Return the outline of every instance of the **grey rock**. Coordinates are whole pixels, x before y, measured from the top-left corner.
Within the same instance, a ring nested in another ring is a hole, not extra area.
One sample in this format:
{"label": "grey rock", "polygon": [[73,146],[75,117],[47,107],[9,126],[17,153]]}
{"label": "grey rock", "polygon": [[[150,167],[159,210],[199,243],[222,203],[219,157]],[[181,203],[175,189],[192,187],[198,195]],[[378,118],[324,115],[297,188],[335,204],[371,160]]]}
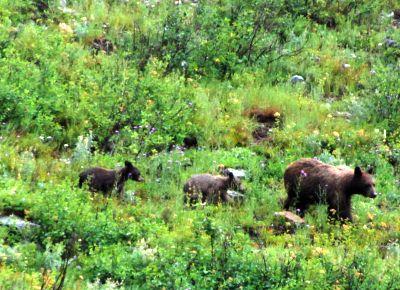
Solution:
{"label": "grey rock", "polygon": [[295,224],[300,225],[298,224],[303,224],[305,223],[304,219],[297,215],[291,212],[287,211],[282,211],[280,212],[275,212],[275,216],[280,217],[281,217],[287,222],[292,223],[290,224]]}
{"label": "grey rock", "polygon": [[387,38],[386,40],[385,38],[385,45],[389,47],[393,47],[397,45],[395,44],[397,44],[395,40]]}
{"label": "grey rock", "polygon": [[9,215],[11,216],[1,216],[0,219],[0,225],[12,227],[14,227],[20,230],[27,228],[39,227],[39,225],[28,221],[26,221],[14,215]]}
{"label": "grey rock", "polygon": [[62,8],[66,8],[67,6],[67,0],[60,0],[60,7]]}
{"label": "grey rock", "polygon": [[290,80],[292,84],[294,84],[298,83],[303,82],[305,81],[303,77],[299,75],[296,75],[292,76]]}
{"label": "grey rock", "polygon": [[335,117],[339,117],[347,119],[350,119],[352,115],[352,114],[348,112],[344,112],[336,111],[338,112],[334,112],[332,115]]}
{"label": "grey rock", "polygon": [[238,169],[228,168],[225,170],[227,170],[233,174],[235,178],[244,179],[246,178],[246,171],[242,169]]}
{"label": "grey rock", "polygon": [[245,197],[245,195],[236,191],[231,190],[227,190],[228,197],[230,202],[237,203],[239,203],[243,201]]}

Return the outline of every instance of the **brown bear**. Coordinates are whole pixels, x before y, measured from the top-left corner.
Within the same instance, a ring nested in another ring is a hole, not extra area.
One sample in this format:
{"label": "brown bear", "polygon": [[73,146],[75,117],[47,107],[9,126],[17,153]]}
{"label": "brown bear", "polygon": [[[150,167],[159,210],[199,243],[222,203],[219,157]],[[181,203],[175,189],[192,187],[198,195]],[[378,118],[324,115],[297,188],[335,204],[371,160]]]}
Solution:
{"label": "brown bear", "polygon": [[337,167],[326,164],[316,159],[301,159],[289,165],[284,174],[284,183],[288,196],[284,204],[284,209],[288,210],[290,206],[294,206],[299,211],[299,215],[303,217],[306,209],[312,204],[321,203],[328,204],[328,214],[330,218],[352,221],[351,210],[351,197],[355,194],[360,194],[366,197],[375,198],[377,195],[374,188],[375,184],[371,175],[372,171],[364,172],[357,166],[354,170],[343,167]]}
{"label": "brown bear", "polygon": [[239,190],[237,191],[243,192],[244,190],[240,180],[234,177],[233,173],[229,172],[226,172],[226,176],[218,175],[205,174],[201,174],[193,175],[185,184],[183,190],[185,194],[184,197],[184,203],[192,205],[199,201],[201,198],[201,202],[210,204],[227,203],[230,199],[228,195],[228,189]]}
{"label": "brown bear", "polygon": [[124,189],[125,182],[129,179],[141,182],[145,180],[141,176],[140,171],[128,161],[125,161],[125,165],[122,169],[116,170],[110,170],[99,167],[90,168],[82,172],[79,176],[79,187],[81,188],[84,182],[88,182],[89,188],[92,191],[100,191],[107,195],[115,188],[118,194],[122,197]]}

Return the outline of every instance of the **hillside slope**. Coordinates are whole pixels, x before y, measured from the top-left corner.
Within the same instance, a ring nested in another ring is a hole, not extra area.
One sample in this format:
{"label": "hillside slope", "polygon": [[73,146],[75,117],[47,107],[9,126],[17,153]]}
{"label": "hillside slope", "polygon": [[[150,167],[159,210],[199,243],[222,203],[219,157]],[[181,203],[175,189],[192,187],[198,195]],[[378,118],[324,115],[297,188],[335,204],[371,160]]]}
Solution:
{"label": "hillside slope", "polygon": [[[0,289],[90,289],[135,288],[194,289],[212,288],[285,289],[396,289],[400,283],[400,129],[400,7],[397,1],[286,1],[111,1],[64,1],[45,1],[1,0],[0,8]],[[379,195],[375,200],[355,195],[352,203],[354,222],[343,224],[328,222],[325,205],[312,206],[306,213],[304,226],[293,226],[276,216],[286,195],[283,183],[283,171],[292,162],[303,157],[315,157],[328,164],[368,167],[372,165]],[[245,200],[238,204],[196,206],[190,209],[183,204],[183,185],[191,175],[201,173],[218,174],[223,166],[245,171]],[[99,166],[112,169],[122,165],[129,159],[140,171],[146,182],[127,181],[123,199],[115,193],[108,197],[78,187],[78,176],[86,167]],[[12,214],[21,218],[20,227],[8,224]],[[190,148],[184,146],[195,138],[198,144]]]}

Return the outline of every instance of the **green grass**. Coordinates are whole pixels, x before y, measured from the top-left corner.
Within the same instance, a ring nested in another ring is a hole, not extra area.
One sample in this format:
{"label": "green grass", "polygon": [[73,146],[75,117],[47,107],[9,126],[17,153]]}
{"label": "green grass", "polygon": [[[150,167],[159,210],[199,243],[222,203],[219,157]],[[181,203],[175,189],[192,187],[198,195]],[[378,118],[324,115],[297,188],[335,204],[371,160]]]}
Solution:
{"label": "green grass", "polygon": [[[32,1],[6,1],[0,1],[0,213],[18,211],[41,227],[22,231],[0,225],[0,288],[49,289],[58,284],[67,264],[64,289],[149,289],[237,289],[396,289],[400,283],[399,137],[398,66],[399,48],[380,45],[386,36],[400,43],[399,32],[385,15],[399,6],[394,2],[369,0],[362,3],[318,1],[312,8],[302,2],[282,3],[271,1],[202,1],[197,7],[189,4],[176,6],[168,0],[149,8],[141,2],[91,1],[69,4],[75,13],[63,13],[57,7],[57,1],[49,1],[49,12],[40,12]],[[305,217],[306,224],[292,232],[276,233],[281,222],[275,215],[286,195],[283,185],[283,173],[288,164],[302,157],[316,157],[332,165],[375,166],[376,190],[382,194],[374,200],[359,196],[353,198],[354,223],[341,225],[327,222],[326,205],[311,206]],[[183,183],[195,173],[219,173],[220,165],[246,170],[246,198],[242,205],[207,205],[189,209],[183,203]],[[132,161],[146,179],[145,183],[127,182],[125,200],[114,195],[108,198],[77,187],[79,172],[90,166],[113,168],[123,165],[124,160]],[[246,110],[255,107],[276,109],[280,114],[280,122],[264,142],[255,142],[251,132],[259,125],[245,115]],[[112,41],[116,48],[112,53],[94,52],[91,42],[99,36]],[[196,135],[200,148],[187,150],[167,150],[172,145],[181,145],[186,135]],[[328,14],[335,18],[336,27],[330,28],[316,21],[325,21]],[[293,86],[289,78],[297,73],[307,81]],[[264,49],[271,45],[271,50],[257,58]],[[247,47],[255,31],[252,47]],[[259,21],[264,21],[265,27],[257,27]],[[72,27],[72,33],[61,28]]]}

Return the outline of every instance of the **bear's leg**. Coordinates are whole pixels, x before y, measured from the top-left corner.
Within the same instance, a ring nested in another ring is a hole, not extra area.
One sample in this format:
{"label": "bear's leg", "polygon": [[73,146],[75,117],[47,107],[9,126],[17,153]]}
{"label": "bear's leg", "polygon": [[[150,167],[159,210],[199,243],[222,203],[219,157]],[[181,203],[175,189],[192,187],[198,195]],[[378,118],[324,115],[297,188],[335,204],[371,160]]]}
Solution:
{"label": "bear's leg", "polygon": [[117,186],[117,193],[120,200],[121,198],[121,201],[124,197],[125,193],[124,186],[124,184],[121,184]]}
{"label": "bear's leg", "polygon": [[345,222],[347,221],[352,222],[351,207],[351,206],[350,202],[347,203],[339,206],[337,205],[329,205],[328,208],[328,215],[331,220],[340,220],[341,222]]}
{"label": "bear's leg", "polygon": [[79,179],[78,187],[81,188],[82,188],[82,187],[84,180],[81,176]]}
{"label": "bear's leg", "polygon": [[333,206],[329,205],[328,208],[328,217],[329,221],[333,222],[339,219],[338,210]]}
{"label": "bear's leg", "polygon": [[187,193],[186,191],[185,198],[186,202],[190,203],[189,204],[189,206],[192,206],[196,204],[199,200],[200,194],[201,194],[197,188],[193,187],[191,187]]}
{"label": "bear's leg", "polygon": [[290,206],[292,205],[293,199],[294,198],[292,198],[289,196],[288,196],[285,201],[283,207],[285,210],[289,210]]}
{"label": "bear's leg", "polygon": [[184,206],[192,206],[193,204],[193,199],[189,192],[185,192],[184,194],[183,201]]}
{"label": "bear's leg", "polygon": [[351,213],[351,208],[349,207],[345,207],[339,214],[340,219],[343,221],[353,222],[353,219]]}
{"label": "bear's leg", "polygon": [[190,197],[189,203],[191,207],[192,206],[195,205],[198,201],[199,196],[198,195],[196,192],[194,195],[193,193]]}
{"label": "bear's leg", "polygon": [[284,203],[283,207],[285,210],[289,210],[289,209],[293,204],[295,200],[296,194],[296,192],[295,191],[291,189],[287,189],[287,192],[288,196]]}
{"label": "bear's leg", "polygon": [[228,201],[228,196],[227,191],[223,191],[225,190],[221,191],[221,196],[220,194],[221,198],[220,196],[222,202],[225,203],[229,202]]}
{"label": "bear's leg", "polygon": [[82,188],[83,184],[87,179],[87,178],[86,174],[80,174],[79,177],[79,182],[78,187],[81,188]]}
{"label": "bear's leg", "polygon": [[208,193],[206,192],[202,192],[202,196],[201,201],[204,205],[209,199],[210,198]]}

